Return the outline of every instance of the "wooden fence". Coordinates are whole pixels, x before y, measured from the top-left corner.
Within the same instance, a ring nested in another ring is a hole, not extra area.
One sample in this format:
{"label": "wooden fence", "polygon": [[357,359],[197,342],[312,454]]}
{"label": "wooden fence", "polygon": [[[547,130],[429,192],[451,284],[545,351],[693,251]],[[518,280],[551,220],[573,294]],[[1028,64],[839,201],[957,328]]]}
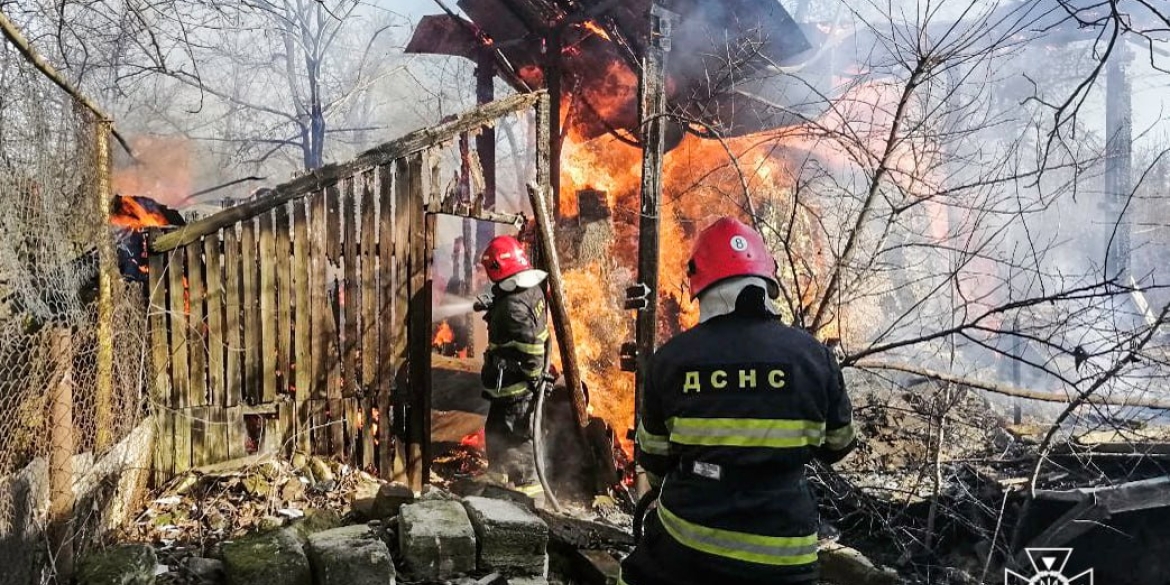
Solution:
{"label": "wooden fence", "polygon": [[193,467],[240,457],[253,450],[309,453],[338,458],[393,478],[408,479],[417,490],[427,480],[430,425],[431,265],[436,212],[516,224],[523,218],[494,213],[442,189],[438,154],[455,138],[467,136],[501,118],[548,102],[541,94],[527,94],[493,102],[436,127],[418,131],[374,149],[345,164],[328,166],[276,188],[273,194],[213,215],[173,232],[152,234],[150,258],[150,319],[154,373],[153,399],[159,419],[155,464],[156,484]]}

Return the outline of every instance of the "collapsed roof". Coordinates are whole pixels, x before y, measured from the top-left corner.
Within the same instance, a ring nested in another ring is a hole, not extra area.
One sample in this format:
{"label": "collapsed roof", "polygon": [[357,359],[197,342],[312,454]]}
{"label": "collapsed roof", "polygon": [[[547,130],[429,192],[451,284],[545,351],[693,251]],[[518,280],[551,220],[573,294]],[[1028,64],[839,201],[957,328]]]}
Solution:
{"label": "collapsed roof", "polygon": [[[592,136],[615,130],[633,137],[637,121],[637,64],[645,48],[651,0],[458,0],[467,19],[453,11],[423,18],[406,52],[453,55],[475,60],[487,57],[495,60],[498,74],[521,91],[546,87],[546,72],[555,67],[562,77],[562,89],[576,117],[573,128]],[[691,131],[732,136],[795,124],[817,114],[825,105],[819,88],[790,76],[785,68],[815,60],[824,32],[814,27],[798,25],[776,0],[676,0],[659,2],[678,16],[672,31],[666,83],[670,111],[692,121]]]}

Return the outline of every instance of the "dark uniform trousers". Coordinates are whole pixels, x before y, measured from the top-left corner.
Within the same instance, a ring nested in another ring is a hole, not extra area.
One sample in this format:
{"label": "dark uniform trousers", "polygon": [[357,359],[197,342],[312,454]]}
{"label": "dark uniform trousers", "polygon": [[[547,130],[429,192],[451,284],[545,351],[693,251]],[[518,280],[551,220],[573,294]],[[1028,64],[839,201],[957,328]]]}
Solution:
{"label": "dark uniform trousers", "polygon": [[832,464],[855,446],[850,404],[839,367],[830,351],[805,332],[785,326],[763,311],[763,290],[751,286],[741,294],[735,312],[710,319],[664,344],[650,360],[637,437],[638,461],[661,492],[656,508],[648,514],[642,541],[622,563],[622,582],[628,585],[762,585],[809,583],[817,580],[817,530],[819,523],[815,498],[803,472],[813,457]]}
{"label": "dark uniform trousers", "polygon": [[538,286],[509,292],[496,287],[493,292],[493,303],[485,317],[488,327],[489,342],[481,375],[485,396],[491,403],[485,429],[489,470],[506,476],[513,485],[532,496],[539,493],[532,443],[531,427],[534,407],[533,381],[539,379],[545,370],[548,338],[546,301],[542,288]]}

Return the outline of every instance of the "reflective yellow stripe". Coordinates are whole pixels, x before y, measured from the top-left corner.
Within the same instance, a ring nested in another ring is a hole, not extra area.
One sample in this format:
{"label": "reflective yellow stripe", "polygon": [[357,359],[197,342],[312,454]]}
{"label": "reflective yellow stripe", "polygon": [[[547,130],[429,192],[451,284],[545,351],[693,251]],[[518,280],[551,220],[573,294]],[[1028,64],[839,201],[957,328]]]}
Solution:
{"label": "reflective yellow stripe", "polygon": [[671,442],[688,445],[787,448],[822,445],[824,439],[824,422],[804,420],[719,418],[694,418],[674,417],[667,420]]}
{"label": "reflective yellow stripe", "polygon": [[505,398],[519,395],[530,390],[527,382],[519,382],[513,384],[501,387],[497,392],[495,389],[488,389],[488,394],[496,398]]}
{"label": "reflective yellow stripe", "polygon": [[620,566],[619,564],[619,570],[616,585],[629,585],[623,578]]}
{"label": "reflective yellow stripe", "polygon": [[489,343],[488,350],[493,350],[507,348],[516,349],[524,353],[535,355],[545,355],[545,342],[550,335],[547,329],[536,336],[538,343],[529,343],[518,341],[511,341],[499,344],[495,343]]}
{"label": "reflective yellow stripe", "polygon": [[669,455],[669,437],[666,436],[653,434],[646,430],[641,421],[639,421],[636,433],[636,442],[643,452],[653,455]]}
{"label": "reflective yellow stripe", "polygon": [[855,430],[852,424],[848,424],[840,428],[827,431],[825,438],[825,446],[830,449],[837,450],[843,449],[849,445],[855,438]]}
{"label": "reflective yellow stripe", "polygon": [[710,554],[752,563],[779,566],[810,564],[817,560],[817,535],[790,537],[765,536],[719,529],[699,525],[679,518],[658,502],[658,517],[669,534],[682,545]]}

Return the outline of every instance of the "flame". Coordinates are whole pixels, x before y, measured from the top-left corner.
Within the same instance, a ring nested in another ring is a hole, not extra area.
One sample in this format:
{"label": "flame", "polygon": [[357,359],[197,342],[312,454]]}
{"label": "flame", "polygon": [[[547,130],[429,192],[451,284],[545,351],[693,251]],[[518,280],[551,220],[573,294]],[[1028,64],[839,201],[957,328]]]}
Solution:
{"label": "flame", "polygon": [[112,225],[125,228],[140,229],[168,226],[172,224],[161,211],[148,209],[137,198],[118,195],[115,198],[114,208],[111,213],[110,221]]}
{"label": "flame", "polygon": [[432,341],[432,346],[437,348],[454,342],[454,333],[448,322],[445,319],[439,326]]}
{"label": "flame", "polygon": [[474,449],[478,451],[485,451],[486,445],[485,430],[482,428],[463,437],[460,441],[460,445]]}
{"label": "flame", "polygon": [[[746,220],[744,186],[757,213],[771,226],[793,225],[789,250],[796,262],[787,262],[775,228],[762,230],[784,267],[779,277],[796,310],[808,314],[817,307],[833,256],[822,236],[820,201],[797,192],[803,164],[811,159],[830,169],[868,168],[884,150],[899,89],[895,84],[855,84],[819,119],[802,126],[783,128],[724,140],[706,139],[688,133],[664,158],[659,287],[659,338],[662,342],[698,322],[698,304],[690,300],[685,269],[696,233],[716,218],[727,214]],[[638,77],[620,61],[611,61],[601,81],[590,85],[578,95],[562,95],[562,120],[565,138],[562,147],[559,213],[561,221],[578,216],[577,192],[588,189],[603,191],[611,211],[613,235],[607,250],[565,265],[564,280],[569,312],[574,321],[578,356],[591,394],[591,411],[613,425],[625,452],[632,451],[623,431],[633,425],[634,376],[619,369],[619,346],[634,339],[633,315],[620,306],[625,287],[636,283],[637,225],[640,210],[641,150],[609,132],[599,132],[597,121],[623,119],[623,109],[636,102]],[[928,195],[939,188],[929,169],[935,164],[930,146],[906,142],[892,151],[890,178],[911,194]],[[866,320],[848,321],[848,315],[836,314],[816,332],[820,339],[857,339]],[[855,143],[844,144],[830,137],[844,135],[859,137]]]}
{"label": "flame", "polygon": [[580,23],[580,26],[595,35],[607,41],[611,41],[612,39],[608,33],[594,20],[588,20]]}

